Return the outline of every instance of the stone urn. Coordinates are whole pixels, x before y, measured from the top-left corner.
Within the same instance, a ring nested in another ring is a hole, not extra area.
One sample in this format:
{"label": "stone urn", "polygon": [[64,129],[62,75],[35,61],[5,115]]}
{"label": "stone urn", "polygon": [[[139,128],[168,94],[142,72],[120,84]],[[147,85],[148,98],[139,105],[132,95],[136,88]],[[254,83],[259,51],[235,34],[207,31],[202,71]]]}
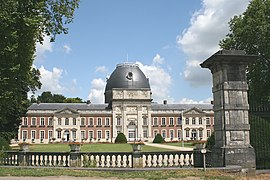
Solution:
{"label": "stone urn", "polygon": [[136,142],[131,144],[132,146],[133,152],[142,151],[142,146],[143,148],[144,144],[143,142]]}
{"label": "stone urn", "polygon": [[27,152],[29,151],[29,143],[22,142],[24,143],[19,143],[20,151]]}
{"label": "stone urn", "polygon": [[82,144],[81,143],[72,142],[70,143],[69,144],[71,153],[72,152],[80,152],[80,151]]}

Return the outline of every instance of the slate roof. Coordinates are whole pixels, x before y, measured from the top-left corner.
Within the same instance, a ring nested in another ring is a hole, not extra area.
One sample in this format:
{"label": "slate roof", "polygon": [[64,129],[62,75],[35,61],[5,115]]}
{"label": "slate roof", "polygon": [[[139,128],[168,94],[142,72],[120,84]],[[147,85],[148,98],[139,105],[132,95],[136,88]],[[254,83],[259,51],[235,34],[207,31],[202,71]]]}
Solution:
{"label": "slate roof", "polygon": [[[107,110],[108,108],[108,104],[96,104],[76,103],[39,103],[41,104],[34,103],[27,109],[30,110],[59,110],[67,107],[75,110]],[[203,110],[211,110],[213,109],[213,105],[211,104],[161,104],[153,103],[151,104],[152,110],[185,110],[190,109],[195,107],[196,108]]]}
{"label": "slate roof", "polygon": [[151,106],[153,111],[154,110],[185,110],[189,109],[194,108],[194,107],[199,109],[202,110],[211,110],[213,109],[213,105],[211,104],[157,104],[153,103]]}
{"label": "slate roof", "polygon": [[34,103],[27,109],[30,110],[59,110],[67,107],[75,110],[106,110],[108,106],[108,104],[95,104],[77,103],[44,103],[36,104],[38,103]]}

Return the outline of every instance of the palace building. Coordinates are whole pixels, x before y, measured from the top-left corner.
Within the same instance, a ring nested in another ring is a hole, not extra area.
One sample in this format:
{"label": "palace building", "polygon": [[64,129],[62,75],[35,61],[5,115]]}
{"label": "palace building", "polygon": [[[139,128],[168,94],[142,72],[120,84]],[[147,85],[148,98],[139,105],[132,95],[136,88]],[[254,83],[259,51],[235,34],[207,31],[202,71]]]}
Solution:
{"label": "palace building", "polygon": [[137,64],[125,63],[123,64],[118,64],[116,68],[107,81],[105,92],[105,104],[93,104],[89,101],[86,103],[34,103],[27,109],[26,117],[22,117],[22,121],[19,128],[18,137],[20,142],[25,141],[31,143],[43,143],[68,141],[99,142],[113,142],[119,132],[123,132],[129,141],[141,140],[151,142],[154,138],[156,134],[160,133],[166,141],[193,140],[205,140],[212,134],[214,123],[213,105],[209,104],[169,104],[165,99],[163,104],[153,103],[151,96],[152,95],[149,80],[139,68]]}

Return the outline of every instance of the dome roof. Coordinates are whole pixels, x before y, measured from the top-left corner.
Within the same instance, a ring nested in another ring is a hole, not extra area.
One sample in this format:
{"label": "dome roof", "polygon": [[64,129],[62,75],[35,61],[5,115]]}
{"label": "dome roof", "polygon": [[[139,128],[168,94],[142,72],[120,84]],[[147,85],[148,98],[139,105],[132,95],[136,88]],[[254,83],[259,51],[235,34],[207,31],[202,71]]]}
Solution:
{"label": "dome roof", "polygon": [[105,90],[105,101],[107,104],[110,100],[108,96],[110,94],[109,91],[110,91],[114,88],[135,89],[146,88],[150,89],[150,85],[148,79],[144,74],[139,68],[138,64],[125,63],[123,64],[118,64],[116,68],[111,75],[107,82]]}

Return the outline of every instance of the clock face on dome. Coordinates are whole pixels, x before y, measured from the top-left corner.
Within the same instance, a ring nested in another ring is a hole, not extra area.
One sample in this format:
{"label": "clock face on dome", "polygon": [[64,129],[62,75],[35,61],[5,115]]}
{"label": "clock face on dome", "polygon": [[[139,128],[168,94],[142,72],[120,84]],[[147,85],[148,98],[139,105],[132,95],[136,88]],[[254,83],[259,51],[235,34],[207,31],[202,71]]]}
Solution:
{"label": "clock face on dome", "polygon": [[127,76],[125,77],[129,80],[132,80],[133,76],[133,73],[132,72],[128,72]]}

